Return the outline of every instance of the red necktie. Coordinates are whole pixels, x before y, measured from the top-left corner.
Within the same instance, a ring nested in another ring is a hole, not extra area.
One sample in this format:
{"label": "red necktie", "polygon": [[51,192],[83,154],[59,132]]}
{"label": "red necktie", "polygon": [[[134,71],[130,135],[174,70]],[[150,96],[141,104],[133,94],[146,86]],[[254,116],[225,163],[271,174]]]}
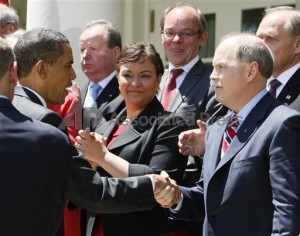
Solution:
{"label": "red necktie", "polygon": [[231,142],[235,136],[237,131],[237,128],[239,125],[240,124],[238,119],[236,115],[233,115],[230,121],[230,123],[227,129],[224,133],[223,136],[222,149],[221,158],[223,155],[227,150]]}
{"label": "red necktie", "polygon": [[276,92],[277,88],[281,85],[281,82],[276,79],[273,79],[270,83],[270,89],[269,91],[274,98],[276,98]]}
{"label": "red necktie", "polygon": [[179,75],[183,73],[184,71],[184,70],[180,68],[178,69],[172,69],[169,74],[169,77],[164,90],[161,102],[166,111],[167,110],[176,92],[176,79]]}

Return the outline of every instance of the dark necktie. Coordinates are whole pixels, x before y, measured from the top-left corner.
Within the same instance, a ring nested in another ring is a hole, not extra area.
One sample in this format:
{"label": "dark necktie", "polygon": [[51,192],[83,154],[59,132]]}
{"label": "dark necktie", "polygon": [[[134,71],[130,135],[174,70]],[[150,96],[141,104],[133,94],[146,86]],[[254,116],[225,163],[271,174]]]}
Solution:
{"label": "dark necktie", "polygon": [[94,84],[90,87],[92,87],[92,97],[95,102],[97,98],[100,90],[101,90],[102,87],[98,84],[96,84],[98,83]]}
{"label": "dark necktie", "polygon": [[281,82],[276,79],[273,79],[270,83],[270,89],[269,91],[274,98],[276,98],[276,92],[277,88],[281,85]]}
{"label": "dark necktie", "polygon": [[230,123],[223,135],[222,150],[221,157],[221,159],[223,155],[224,155],[228,148],[231,142],[235,136],[237,131],[237,127],[238,127],[240,123],[237,116],[235,115],[233,115],[230,121]]}
{"label": "dark necktie", "polygon": [[164,90],[161,102],[165,110],[167,110],[176,92],[176,79],[179,75],[183,73],[184,71],[184,70],[180,68],[178,69],[172,69],[169,74],[169,77]]}

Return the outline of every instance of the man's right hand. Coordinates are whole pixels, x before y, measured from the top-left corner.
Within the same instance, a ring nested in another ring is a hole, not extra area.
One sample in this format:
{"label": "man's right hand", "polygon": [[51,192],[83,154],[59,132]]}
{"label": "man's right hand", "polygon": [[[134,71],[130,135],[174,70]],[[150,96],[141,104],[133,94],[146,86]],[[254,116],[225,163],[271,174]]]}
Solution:
{"label": "man's right hand", "polygon": [[156,200],[161,206],[165,208],[169,208],[179,202],[181,198],[181,192],[175,180],[171,179],[165,171],[162,171],[160,175],[152,175],[153,178],[155,183],[154,192],[154,196]]}

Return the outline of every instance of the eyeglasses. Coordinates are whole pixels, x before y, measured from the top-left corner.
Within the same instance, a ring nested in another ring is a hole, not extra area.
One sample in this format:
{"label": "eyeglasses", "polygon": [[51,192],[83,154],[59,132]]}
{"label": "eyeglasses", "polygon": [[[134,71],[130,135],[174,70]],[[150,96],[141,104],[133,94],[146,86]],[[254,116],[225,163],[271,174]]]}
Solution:
{"label": "eyeglasses", "polygon": [[170,30],[166,30],[161,32],[167,39],[172,39],[177,35],[182,39],[189,39],[193,37],[195,35],[200,33],[200,31],[193,32],[188,30],[180,31],[182,32],[177,32]]}

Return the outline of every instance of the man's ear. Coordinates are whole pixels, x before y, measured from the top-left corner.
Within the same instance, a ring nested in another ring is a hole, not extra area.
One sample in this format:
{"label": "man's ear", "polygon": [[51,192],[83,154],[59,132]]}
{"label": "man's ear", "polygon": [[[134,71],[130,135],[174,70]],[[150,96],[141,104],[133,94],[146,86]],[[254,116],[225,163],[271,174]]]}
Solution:
{"label": "man's ear", "polygon": [[258,69],[258,63],[255,61],[254,61],[250,63],[248,70],[248,74],[247,78],[248,82],[252,81],[255,76],[257,75],[259,67]]}
{"label": "man's ear", "polygon": [[295,54],[300,54],[300,36],[297,36],[296,39],[296,43]]}
{"label": "man's ear", "polygon": [[114,56],[117,58],[119,57],[121,50],[122,49],[118,46],[115,46],[112,51]]}
{"label": "man's ear", "polygon": [[46,79],[47,77],[48,64],[47,62],[43,60],[39,60],[36,65],[36,68],[39,75],[42,79]]}

